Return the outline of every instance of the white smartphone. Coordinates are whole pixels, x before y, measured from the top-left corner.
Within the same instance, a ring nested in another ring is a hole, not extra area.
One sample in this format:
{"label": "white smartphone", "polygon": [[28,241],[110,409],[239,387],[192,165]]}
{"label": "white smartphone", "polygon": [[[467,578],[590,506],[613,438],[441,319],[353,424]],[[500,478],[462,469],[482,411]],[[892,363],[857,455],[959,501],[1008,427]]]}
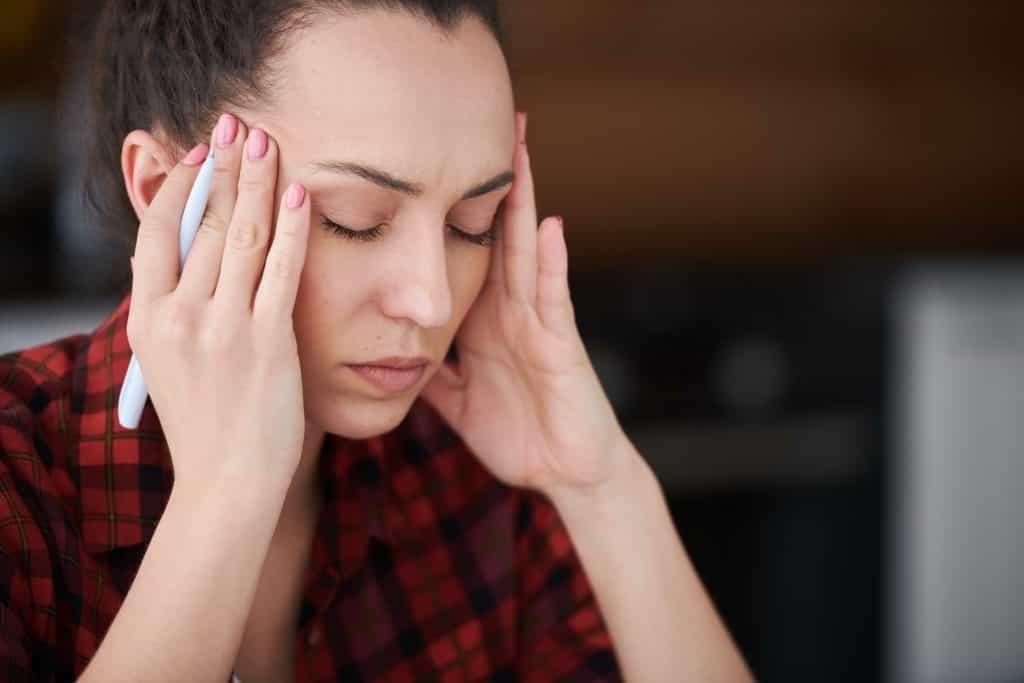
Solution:
{"label": "white smartphone", "polygon": [[[189,195],[183,212],[179,230],[179,274],[183,268],[185,261],[205,212],[212,182],[214,166],[213,147],[200,169]],[[133,352],[120,392],[118,404],[118,420],[123,427],[130,429],[137,428],[148,396],[148,392],[141,368]]]}

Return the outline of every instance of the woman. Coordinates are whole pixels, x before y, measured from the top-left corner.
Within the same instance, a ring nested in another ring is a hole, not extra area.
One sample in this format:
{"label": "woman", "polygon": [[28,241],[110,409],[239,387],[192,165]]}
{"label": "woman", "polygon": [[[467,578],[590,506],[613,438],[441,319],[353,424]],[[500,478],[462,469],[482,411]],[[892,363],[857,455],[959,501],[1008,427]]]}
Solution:
{"label": "woman", "polygon": [[[3,590],[0,651],[9,680],[176,681],[384,680],[748,680],[750,676],[679,544],[658,483],[623,432],[597,380],[577,331],[567,285],[567,257],[561,218],[536,219],[524,115],[516,115],[494,2],[483,1],[144,0],[109,5],[97,33],[95,198],[112,224],[137,233],[130,295],[96,330],[4,356],[0,463]],[[204,222],[179,275],[177,230],[187,194],[211,145],[217,169]],[[138,356],[152,398],[136,431],[117,425],[114,407],[131,351]]]}

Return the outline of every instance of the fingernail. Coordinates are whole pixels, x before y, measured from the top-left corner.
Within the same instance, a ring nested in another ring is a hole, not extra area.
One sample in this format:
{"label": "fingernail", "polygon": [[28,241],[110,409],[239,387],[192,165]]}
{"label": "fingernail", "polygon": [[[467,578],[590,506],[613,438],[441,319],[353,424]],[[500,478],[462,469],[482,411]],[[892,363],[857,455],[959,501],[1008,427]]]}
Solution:
{"label": "fingernail", "polygon": [[266,154],[268,143],[266,133],[260,129],[254,129],[249,133],[247,145],[248,156],[250,160],[255,160],[260,159]]}
{"label": "fingernail", "polygon": [[235,140],[238,128],[236,118],[230,114],[225,113],[219,119],[218,124],[217,143],[219,147],[224,148],[230,146]]}
{"label": "fingernail", "polygon": [[201,143],[192,149],[181,162],[189,166],[194,166],[203,162],[207,155],[208,147],[206,143]]}
{"label": "fingernail", "polygon": [[518,137],[517,141],[520,145],[525,141],[525,112],[517,111],[516,114],[516,133]]}
{"label": "fingernail", "polygon": [[305,190],[301,183],[293,182],[289,187],[286,193],[285,202],[287,207],[293,209],[297,208],[302,205],[305,197]]}

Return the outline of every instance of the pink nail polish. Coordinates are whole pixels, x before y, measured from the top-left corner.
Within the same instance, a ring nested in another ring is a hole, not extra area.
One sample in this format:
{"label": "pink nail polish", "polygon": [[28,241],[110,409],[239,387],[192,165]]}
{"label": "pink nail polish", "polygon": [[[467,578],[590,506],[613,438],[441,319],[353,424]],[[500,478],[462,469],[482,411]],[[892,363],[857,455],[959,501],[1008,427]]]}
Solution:
{"label": "pink nail polish", "polygon": [[189,166],[193,166],[198,165],[204,161],[207,155],[208,147],[206,143],[201,143],[192,149],[183,160],[182,163]]}
{"label": "pink nail polish", "polygon": [[303,186],[297,182],[293,182],[289,187],[286,194],[285,201],[287,207],[293,209],[300,207],[305,199],[305,190]]}
{"label": "pink nail polish", "polygon": [[218,130],[217,143],[219,147],[224,148],[230,146],[236,139],[238,127],[236,118],[230,114],[225,113],[220,118],[218,124]]}
{"label": "pink nail polish", "polygon": [[253,129],[249,134],[247,145],[248,156],[250,160],[255,160],[260,159],[266,154],[268,143],[266,133],[260,129]]}

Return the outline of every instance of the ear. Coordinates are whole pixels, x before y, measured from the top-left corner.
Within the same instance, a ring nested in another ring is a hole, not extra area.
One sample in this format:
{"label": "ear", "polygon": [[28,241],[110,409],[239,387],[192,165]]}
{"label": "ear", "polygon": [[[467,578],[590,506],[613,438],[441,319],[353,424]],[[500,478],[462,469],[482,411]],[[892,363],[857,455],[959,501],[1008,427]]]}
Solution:
{"label": "ear", "polygon": [[137,217],[140,221],[168,174],[175,165],[175,158],[166,144],[146,130],[134,130],[126,136],[122,147],[121,164],[126,190]]}

